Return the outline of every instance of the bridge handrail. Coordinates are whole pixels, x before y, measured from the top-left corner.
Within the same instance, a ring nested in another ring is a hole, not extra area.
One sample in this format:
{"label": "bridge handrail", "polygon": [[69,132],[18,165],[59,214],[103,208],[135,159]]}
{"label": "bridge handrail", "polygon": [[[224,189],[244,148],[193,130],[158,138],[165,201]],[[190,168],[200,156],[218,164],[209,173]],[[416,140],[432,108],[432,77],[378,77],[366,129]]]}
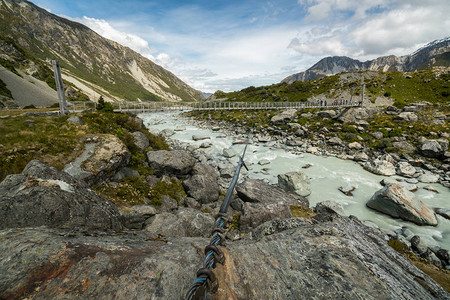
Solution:
{"label": "bridge handrail", "polygon": [[[354,107],[357,106],[361,106],[361,102],[354,102],[339,100],[333,101],[312,101],[290,102],[225,102],[221,101],[201,102],[130,102],[126,101],[122,102],[111,102],[114,111],[123,112],[130,112],[139,113],[155,111],[182,110],[231,110],[236,109],[240,110],[247,109],[295,109],[318,108]],[[90,109],[96,109],[97,102],[83,101],[74,101],[72,102],[68,102],[68,107],[70,112],[84,111]]]}

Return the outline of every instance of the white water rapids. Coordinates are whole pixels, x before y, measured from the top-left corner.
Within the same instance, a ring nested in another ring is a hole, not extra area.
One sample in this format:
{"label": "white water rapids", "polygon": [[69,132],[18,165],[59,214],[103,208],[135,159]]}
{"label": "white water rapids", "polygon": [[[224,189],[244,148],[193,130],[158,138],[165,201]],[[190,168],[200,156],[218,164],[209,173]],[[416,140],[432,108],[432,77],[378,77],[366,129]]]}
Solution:
{"label": "white water rapids", "polygon": [[[408,227],[411,231],[425,239],[429,246],[436,245],[446,249],[450,249],[450,221],[438,215],[438,226],[418,226],[413,223],[399,219],[395,219],[366,207],[366,203],[376,191],[382,188],[380,181],[386,177],[375,175],[366,171],[358,163],[331,157],[322,157],[306,153],[299,155],[291,153],[283,149],[277,149],[265,146],[261,143],[255,143],[248,146],[245,161],[250,170],[245,176],[257,179],[266,179],[273,183],[277,183],[277,175],[293,171],[302,171],[310,178],[312,193],[307,197],[312,208],[318,202],[329,200],[336,201],[342,205],[347,215],[355,215],[361,220],[369,220],[376,224],[380,227],[394,231],[403,226]],[[184,118],[174,111],[169,113],[146,113],[138,115],[151,132],[158,132],[164,129],[174,129],[179,126],[185,126],[186,130],[177,132],[170,138],[187,143],[199,146],[206,141],[212,143],[211,147],[203,150],[218,160],[224,160],[223,149],[232,148],[238,154],[242,153],[244,145],[240,144],[232,145],[237,137],[230,136],[223,138],[216,138],[224,133],[196,127],[192,125]],[[450,189],[438,184],[427,184],[417,183],[418,189],[414,194],[429,207],[450,208]],[[337,189],[346,185],[350,185],[356,188],[352,196],[346,196]],[[192,135],[202,135],[209,136],[211,140],[192,141]],[[440,193],[437,193],[423,189],[424,185],[430,185]],[[265,159],[271,163],[262,166],[257,163]],[[230,160],[237,166],[238,157],[234,157]],[[312,164],[310,168],[305,169],[301,167],[307,164]],[[393,177],[404,179],[398,176]]]}

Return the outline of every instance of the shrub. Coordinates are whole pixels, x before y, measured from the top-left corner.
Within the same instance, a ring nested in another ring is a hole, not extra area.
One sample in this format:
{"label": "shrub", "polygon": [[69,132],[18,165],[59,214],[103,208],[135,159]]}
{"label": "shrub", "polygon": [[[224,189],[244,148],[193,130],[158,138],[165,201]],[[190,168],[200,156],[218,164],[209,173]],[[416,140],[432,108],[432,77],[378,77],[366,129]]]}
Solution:
{"label": "shrub", "polygon": [[386,97],[390,97],[391,95],[391,93],[392,92],[388,91],[384,93],[385,98]]}
{"label": "shrub", "polygon": [[97,106],[97,110],[102,111],[109,112],[113,112],[114,109],[113,108],[112,104],[108,102],[105,102],[103,96],[100,96]]}

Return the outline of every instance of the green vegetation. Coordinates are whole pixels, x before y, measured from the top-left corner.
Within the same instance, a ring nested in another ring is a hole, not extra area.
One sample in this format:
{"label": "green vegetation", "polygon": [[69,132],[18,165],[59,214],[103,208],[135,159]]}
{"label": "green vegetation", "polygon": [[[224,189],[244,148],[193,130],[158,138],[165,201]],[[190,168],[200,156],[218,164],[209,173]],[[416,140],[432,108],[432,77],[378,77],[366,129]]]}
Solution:
{"label": "green vegetation", "polygon": [[19,74],[14,65],[11,61],[0,58],[0,65],[1,65],[8,70],[21,77],[23,76]]}
{"label": "green vegetation", "polygon": [[189,116],[205,119],[211,118],[216,120],[229,122],[234,124],[238,124],[242,126],[247,126],[253,128],[263,128],[268,126],[272,117],[277,113],[273,110],[233,110],[226,111],[218,110],[216,111],[193,111],[186,114]]}
{"label": "green vegetation", "polygon": [[434,265],[429,261],[423,258],[417,256],[411,251],[406,249],[404,245],[400,241],[396,240],[390,240],[388,243],[389,246],[402,255],[418,268],[429,276],[450,293],[450,271],[438,267]]}
{"label": "green vegetation", "polygon": [[290,208],[293,218],[294,217],[310,218],[315,216],[316,214],[310,208],[298,205],[291,205]]}
{"label": "green vegetation", "polygon": [[240,230],[240,221],[241,213],[239,212],[235,212],[232,217],[232,221],[229,223],[228,227],[228,231],[236,230]]}
{"label": "green vegetation", "polygon": [[119,137],[125,144],[132,154],[130,166],[143,174],[152,174],[151,170],[143,164],[145,157],[134,143],[132,132],[140,130],[149,138],[150,142],[149,150],[170,149],[163,138],[150,134],[146,128],[140,128],[140,124],[133,119],[130,115],[114,113],[91,112],[81,116],[85,125],[81,126],[66,122],[67,117],[29,117],[18,115],[0,120],[0,181],[4,179],[7,175],[20,173],[29,161],[33,159],[39,159],[61,169],[68,163],[72,161],[84,151],[84,137],[89,134],[113,134]]}
{"label": "green vegetation", "polygon": [[150,187],[143,175],[136,177],[130,177],[122,180],[118,185],[104,184],[100,184],[93,187],[96,192],[107,198],[120,207],[127,207],[140,204],[151,204],[155,206],[161,205],[163,196],[168,196],[174,199],[178,202],[183,198],[186,197],[181,182],[172,177],[169,181],[160,180],[154,187]]}
{"label": "green vegetation", "polygon": [[47,85],[54,89],[55,90],[57,89],[55,80],[54,73],[50,68],[41,63],[38,63],[37,72],[34,73],[33,76],[34,77],[47,83]]}
{"label": "green vegetation", "polygon": [[426,101],[436,104],[443,104],[448,103],[448,98],[450,91],[449,74],[439,74],[439,69],[426,69],[406,74],[399,72],[381,72],[365,71],[349,73],[343,73],[305,82],[297,81],[291,84],[281,83],[268,86],[256,87],[252,86],[239,91],[227,93],[220,91],[215,92],[215,97],[221,99],[225,98],[229,101],[247,102],[295,102],[306,101],[312,97],[323,94],[332,99],[337,98],[345,91],[351,94],[352,89],[355,97],[362,93],[361,82],[361,78],[364,78],[365,88],[365,94],[367,98],[374,102],[376,98],[382,96],[391,98],[395,101],[394,105],[400,108],[402,108],[410,103],[420,101]]}
{"label": "green vegetation", "polygon": [[97,105],[97,110],[107,112],[113,112],[114,109],[111,103],[107,102],[105,102],[103,96],[100,96],[100,100],[99,98]]}
{"label": "green vegetation", "polygon": [[216,98],[226,98],[230,101],[247,102],[294,102],[307,101],[307,98],[327,92],[337,87],[339,80],[339,76],[335,75],[307,82],[298,81],[291,84],[282,83],[269,86],[257,87],[252,86],[236,92],[225,93],[221,91],[219,91],[214,94]]}

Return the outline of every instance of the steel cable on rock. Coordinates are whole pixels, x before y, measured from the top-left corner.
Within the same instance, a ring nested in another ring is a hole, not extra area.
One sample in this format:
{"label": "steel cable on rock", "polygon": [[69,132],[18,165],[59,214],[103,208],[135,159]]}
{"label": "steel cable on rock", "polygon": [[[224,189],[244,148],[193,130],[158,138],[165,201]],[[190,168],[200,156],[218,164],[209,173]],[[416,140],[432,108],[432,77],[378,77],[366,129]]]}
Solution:
{"label": "steel cable on rock", "polygon": [[218,289],[218,283],[212,270],[215,266],[216,262],[223,264],[225,260],[223,253],[217,246],[223,243],[225,238],[224,235],[225,232],[223,228],[226,222],[225,216],[229,206],[229,202],[235,186],[238,180],[241,167],[243,166],[248,170],[243,160],[250,139],[251,131],[249,133],[246,144],[242,155],[241,156],[233,178],[227,191],[224,201],[221,206],[210,241],[209,245],[205,247],[205,254],[206,256],[202,268],[197,271],[197,279],[192,284],[186,295],[185,299],[189,300],[206,299],[207,288],[214,292]]}

